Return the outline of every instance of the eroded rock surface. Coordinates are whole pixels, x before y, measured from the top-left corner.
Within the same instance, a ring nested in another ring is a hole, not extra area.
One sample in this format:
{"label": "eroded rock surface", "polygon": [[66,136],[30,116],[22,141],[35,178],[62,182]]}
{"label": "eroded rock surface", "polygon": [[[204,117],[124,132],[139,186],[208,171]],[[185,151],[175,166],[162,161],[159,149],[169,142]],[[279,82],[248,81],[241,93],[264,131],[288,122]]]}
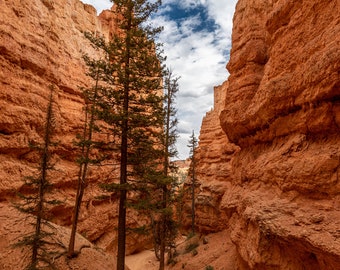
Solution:
{"label": "eroded rock surface", "polygon": [[[201,184],[201,189],[197,196],[198,210],[200,197],[207,197],[205,207],[211,210],[208,201],[218,202],[210,212],[197,210],[198,226],[202,231],[227,228],[239,255],[246,264],[236,269],[340,269],[340,240],[339,236],[340,210],[340,98],[340,2],[331,0],[303,1],[269,1],[239,0],[234,18],[231,58],[227,66],[230,73],[227,83],[221,86],[225,93],[221,96],[222,110],[217,106],[213,112],[209,112],[202,125],[197,178]],[[224,132],[225,137],[214,132],[221,128]],[[215,122],[219,114],[220,126]],[[207,227],[206,220],[214,220]],[[229,148],[237,150],[223,152]],[[207,117],[216,112],[212,119]],[[210,157],[217,153],[216,158]],[[219,187],[223,187],[218,194]]]}
{"label": "eroded rock surface", "polygon": [[[94,8],[77,0],[48,1],[44,0],[0,1],[1,16],[0,21],[0,179],[0,201],[9,202],[15,200],[15,191],[22,187],[24,178],[35,173],[39,159],[29,146],[30,142],[41,143],[51,84],[55,88],[53,107],[55,131],[53,141],[58,142],[54,158],[55,164],[50,179],[55,185],[56,191],[53,196],[63,203],[51,209],[52,222],[65,226],[70,226],[77,182],[78,168],[76,161],[79,149],[75,145],[76,135],[82,132],[84,117],[84,101],[79,88],[92,85],[91,80],[85,74],[86,68],[81,54],[86,53],[98,58],[98,52],[94,51],[82,32],[86,31],[98,33],[108,38],[116,29],[114,15],[109,11],[103,11],[98,17]],[[79,231],[94,243],[109,251],[114,251],[117,215],[116,202],[117,198],[113,195],[103,193],[99,186],[118,174],[118,166],[93,167],[89,171],[89,183],[85,193],[79,221]],[[131,238],[128,253],[141,247],[140,239]],[[128,220],[129,224],[135,224],[136,220]]]}
{"label": "eroded rock surface", "polygon": [[[231,179],[232,172],[231,163],[234,153],[238,151],[239,147],[229,142],[219,123],[219,115],[224,107],[224,102],[226,93],[228,86],[228,81],[222,85],[214,88],[214,107],[211,111],[206,113],[206,115],[203,119],[199,139],[199,148],[195,154],[196,164],[195,169],[197,177],[198,186],[195,191],[195,199],[196,217],[200,232],[216,232],[222,230],[225,226],[226,220],[221,213],[221,199],[228,187],[228,181],[225,179]],[[191,203],[185,204],[187,212],[191,211]],[[184,224],[190,224],[191,220],[185,219]]]}

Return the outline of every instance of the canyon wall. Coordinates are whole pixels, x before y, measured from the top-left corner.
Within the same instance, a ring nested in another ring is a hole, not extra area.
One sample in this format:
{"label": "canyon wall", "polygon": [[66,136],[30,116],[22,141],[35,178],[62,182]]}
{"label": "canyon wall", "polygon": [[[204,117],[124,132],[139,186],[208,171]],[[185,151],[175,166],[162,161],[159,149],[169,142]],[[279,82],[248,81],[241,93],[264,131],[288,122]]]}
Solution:
{"label": "canyon wall", "polygon": [[[44,125],[51,86],[55,88],[53,101],[55,133],[53,138],[58,144],[55,151],[54,166],[50,179],[56,187],[54,197],[63,203],[51,209],[52,221],[63,226],[70,226],[77,182],[78,168],[76,160],[79,149],[75,146],[76,134],[80,134],[84,123],[84,101],[79,87],[87,87],[92,85],[91,80],[85,75],[86,69],[82,56],[83,52],[95,57],[99,56],[84,36],[83,31],[95,32],[108,38],[116,28],[113,13],[109,11],[103,11],[98,18],[94,8],[77,0],[52,1],[48,0],[6,0],[0,2],[1,15],[0,20],[0,180],[0,201],[9,204],[17,198],[15,192],[21,188],[24,183],[24,178],[35,174],[39,158],[29,146],[30,142],[42,142]],[[93,167],[89,171],[89,181],[80,215],[79,231],[90,240],[106,250],[113,251],[116,245],[115,241],[117,214],[116,197],[104,196],[99,184],[112,179],[112,175],[118,176],[118,168],[110,166],[102,167]],[[139,240],[127,238],[129,242],[128,253],[138,248]],[[136,219],[127,221],[135,224]]]}
{"label": "canyon wall", "polygon": [[[225,179],[230,179],[232,172],[231,161],[234,155],[239,149],[235,144],[230,143],[227,137],[223,131],[219,123],[219,116],[224,107],[224,101],[226,97],[226,91],[229,85],[227,81],[225,83],[214,88],[214,107],[209,113],[208,111],[203,119],[199,139],[199,147],[195,153],[196,164],[195,169],[199,182],[199,186],[196,190],[197,195],[195,199],[196,208],[199,212],[196,218],[199,228],[201,232],[216,232],[222,230],[225,226],[226,220],[221,212],[221,200],[223,195],[228,188],[228,181]],[[186,208],[190,211],[192,205],[188,204]],[[184,223],[190,223],[188,221]]]}
{"label": "canyon wall", "polygon": [[236,269],[340,269],[340,178],[340,2],[331,0],[300,1],[272,0],[263,1],[251,0],[239,0],[234,17],[231,56],[227,68],[230,74],[227,82],[215,89],[215,108],[203,119],[198,154],[197,178],[200,184],[196,200],[198,226],[201,232],[227,230],[239,256],[235,263]]}

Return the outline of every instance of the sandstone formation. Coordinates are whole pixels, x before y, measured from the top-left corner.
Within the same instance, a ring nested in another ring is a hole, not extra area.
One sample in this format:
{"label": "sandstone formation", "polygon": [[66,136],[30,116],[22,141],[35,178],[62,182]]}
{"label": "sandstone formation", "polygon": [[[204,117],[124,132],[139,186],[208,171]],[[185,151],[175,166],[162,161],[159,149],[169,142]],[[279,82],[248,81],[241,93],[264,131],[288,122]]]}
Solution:
{"label": "sandstone formation", "polygon": [[[201,232],[216,232],[222,230],[225,226],[226,221],[221,214],[220,206],[222,197],[227,188],[228,182],[224,180],[231,177],[231,160],[234,154],[239,150],[237,146],[229,142],[219,123],[219,115],[224,107],[224,103],[228,81],[222,85],[214,88],[214,109],[207,113],[203,119],[199,139],[199,147],[195,154],[196,164],[195,170],[199,181],[199,187],[194,191],[197,195],[195,199],[195,205],[197,213],[197,221]],[[188,195],[186,206],[186,212],[191,212],[191,203]],[[185,219],[184,223],[189,225],[191,221]]]}
{"label": "sandstone formation", "polygon": [[[200,158],[197,178],[201,185],[197,198],[197,215],[198,227],[204,232],[228,229],[230,238],[239,255],[232,269],[340,269],[340,240],[339,236],[340,214],[340,72],[340,2],[331,0],[301,1],[276,0],[272,1],[239,0],[234,18],[231,58],[227,66],[231,77],[220,87],[224,92],[221,96],[222,110],[216,103],[213,111],[208,113],[202,125],[199,149]],[[225,134],[216,133],[222,128]],[[205,198],[204,204],[200,200],[201,196]],[[209,219],[214,221],[207,225]],[[217,119],[219,114],[220,124]]]}
{"label": "sandstone formation", "polygon": [[[15,191],[22,187],[24,178],[35,173],[38,157],[29,146],[29,142],[41,142],[51,84],[55,87],[54,102],[54,118],[56,130],[53,140],[59,142],[55,152],[55,170],[51,179],[58,191],[53,195],[63,203],[55,207],[51,211],[54,223],[67,227],[71,224],[72,210],[74,203],[78,169],[76,161],[78,151],[74,143],[83,126],[84,116],[83,111],[84,101],[79,87],[90,86],[92,82],[85,74],[86,68],[81,54],[87,53],[94,57],[98,56],[84,36],[83,31],[94,32],[109,38],[116,29],[113,13],[109,11],[103,11],[98,18],[94,8],[77,0],[50,1],[46,0],[0,1],[1,16],[0,21],[0,180],[0,201],[9,203],[16,199]],[[78,227],[80,232],[90,240],[108,251],[114,252],[117,216],[116,197],[104,194],[99,185],[118,173],[118,168],[106,166],[106,167],[92,167],[89,172],[89,183],[85,194]],[[129,235],[127,251],[132,252],[144,245],[140,239]],[[129,224],[136,224],[139,220],[128,220]]]}

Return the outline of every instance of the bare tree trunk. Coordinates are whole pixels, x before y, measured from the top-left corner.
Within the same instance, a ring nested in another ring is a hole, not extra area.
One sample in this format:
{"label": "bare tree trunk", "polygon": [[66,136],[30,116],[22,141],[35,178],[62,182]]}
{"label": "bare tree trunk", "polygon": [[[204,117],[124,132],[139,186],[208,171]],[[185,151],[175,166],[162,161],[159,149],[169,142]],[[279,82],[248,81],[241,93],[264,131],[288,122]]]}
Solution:
{"label": "bare tree trunk", "polygon": [[[165,258],[166,240],[166,233],[167,227],[166,229],[167,216],[164,212],[162,215],[161,221],[160,232],[160,259],[159,270],[164,270],[165,264]],[[163,208],[164,210],[167,206],[167,195],[168,191],[166,186],[163,186]]]}
{"label": "bare tree trunk", "polygon": [[[121,146],[121,155],[120,178],[120,183],[121,187],[120,188],[119,207],[118,228],[118,241],[117,264],[117,270],[124,270],[125,266],[125,253],[126,231],[126,206],[127,192],[126,188],[127,178],[127,154],[128,146],[127,137],[128,121],[127,119],[123,121],[122,139]],[[128,106],[128,100],[126,100],[124,107]]]}
{"label": "bare tree trunk", "polygon": [[195,174],[196,164],[195,155],[195,151],[197,144],[197,140],[193,131],[191,138],[190,144],[192,157],[192,180],[191,189],[192,201],[192,205],[191,220],[192,234],[195,234],[195,192],[196,178]]}

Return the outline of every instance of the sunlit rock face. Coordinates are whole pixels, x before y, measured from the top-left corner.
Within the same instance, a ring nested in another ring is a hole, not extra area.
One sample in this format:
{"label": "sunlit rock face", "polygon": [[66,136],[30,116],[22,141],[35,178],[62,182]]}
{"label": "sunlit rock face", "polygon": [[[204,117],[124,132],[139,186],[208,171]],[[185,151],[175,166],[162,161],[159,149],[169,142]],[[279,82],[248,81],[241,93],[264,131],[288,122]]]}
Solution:
{"label": "sunlit rock face", "polygon": [[57,139],[61,139],[59,148],[64,152],[59,155],[62,161],[57,163],[65,173],[63,177],[65,181],[73,181],[74,171],[76,167],[73,162],[76,153],[72,142],[75,138],[75,134],[80,132],[82,126],[83,112],[83,100],[81,96],[79,87],[90,85],[90,81],[85,75],[85,66],[81,58],[82,52],[90,52],[90,47],[81,31],[101,31],[101,24],[96,15],[95,9],[78,1],[50,1],[28,0],[26,1],[1,1],[0,49],[1,53],[0,93],[1,97],[0,134],[1,167],[2,179],[0,186],[0,194],[6,194],[12,188],[17,188],[23,183],[19,180],[28,174],[36,161],[36,156],[30,156],[29,141],[41,141],[51,84],[55,86],[54,104],[54,113]]}
{"label": "sunlit rock face", "polygon": [[340,3],[332,0],[300,1],[275,0],[271,1],[239,0],[234,18],[231,57],[227,67],[230,74],[228,81],[219,87],[224,94],[219,96],[214,108],[203,120],[198,154],[199,158],[197,179],[201,183],[197,195],[197,226],[203,231],[229,229],[231,239],[243,261],[248,265],[239,269],[340,269],[340,242],[339,238],[340,212],[340,70]]}
{"label": "sunlit rock face", "polygon": [[[108,38],[116,29],[113,13],[105,10],[98,18],[94,8],[77,0],[48,1],[44,0],[15,0],[13,1],[0,1],[0,146],[0,200],[8,203],[14,200],[16,191],[23,185],[24,177],[32,175],[38,166],[39,156],[29,148],[29,142],[42,142],[45,120],[51,85],[55,88],[53,105],[55,133],[52,141],[58,142],[53,160],[55,164],[50,179],[56,186],[54,197],[63,203],[51,210],[52,221],[60,225],[67,226],[71,225],[72,208],[74,204],[78,170],[76,160],[79,149],[75,145],[76,135],[81,133],[84,121],[84,101],[79,87],[91,86],[93,82],[85,74],[86,68],[81,54],[87,53],[96,58],[99,54],[94,50],[84,36],[83,31],[95,32]],[[84,201],[81,211],[78,230],[91,241],[112,252],[115,247],[116,222],[117,218],[116,196],[103,197],[99,184],[117,178],[118,170],[111,166],[93,167],[89,170],[89,183],[84,195]],[[139,248],[141,239],[130,238],[127,249],[128,253]],[[131,219],[127,223],[134,224],[136,219]]]}

